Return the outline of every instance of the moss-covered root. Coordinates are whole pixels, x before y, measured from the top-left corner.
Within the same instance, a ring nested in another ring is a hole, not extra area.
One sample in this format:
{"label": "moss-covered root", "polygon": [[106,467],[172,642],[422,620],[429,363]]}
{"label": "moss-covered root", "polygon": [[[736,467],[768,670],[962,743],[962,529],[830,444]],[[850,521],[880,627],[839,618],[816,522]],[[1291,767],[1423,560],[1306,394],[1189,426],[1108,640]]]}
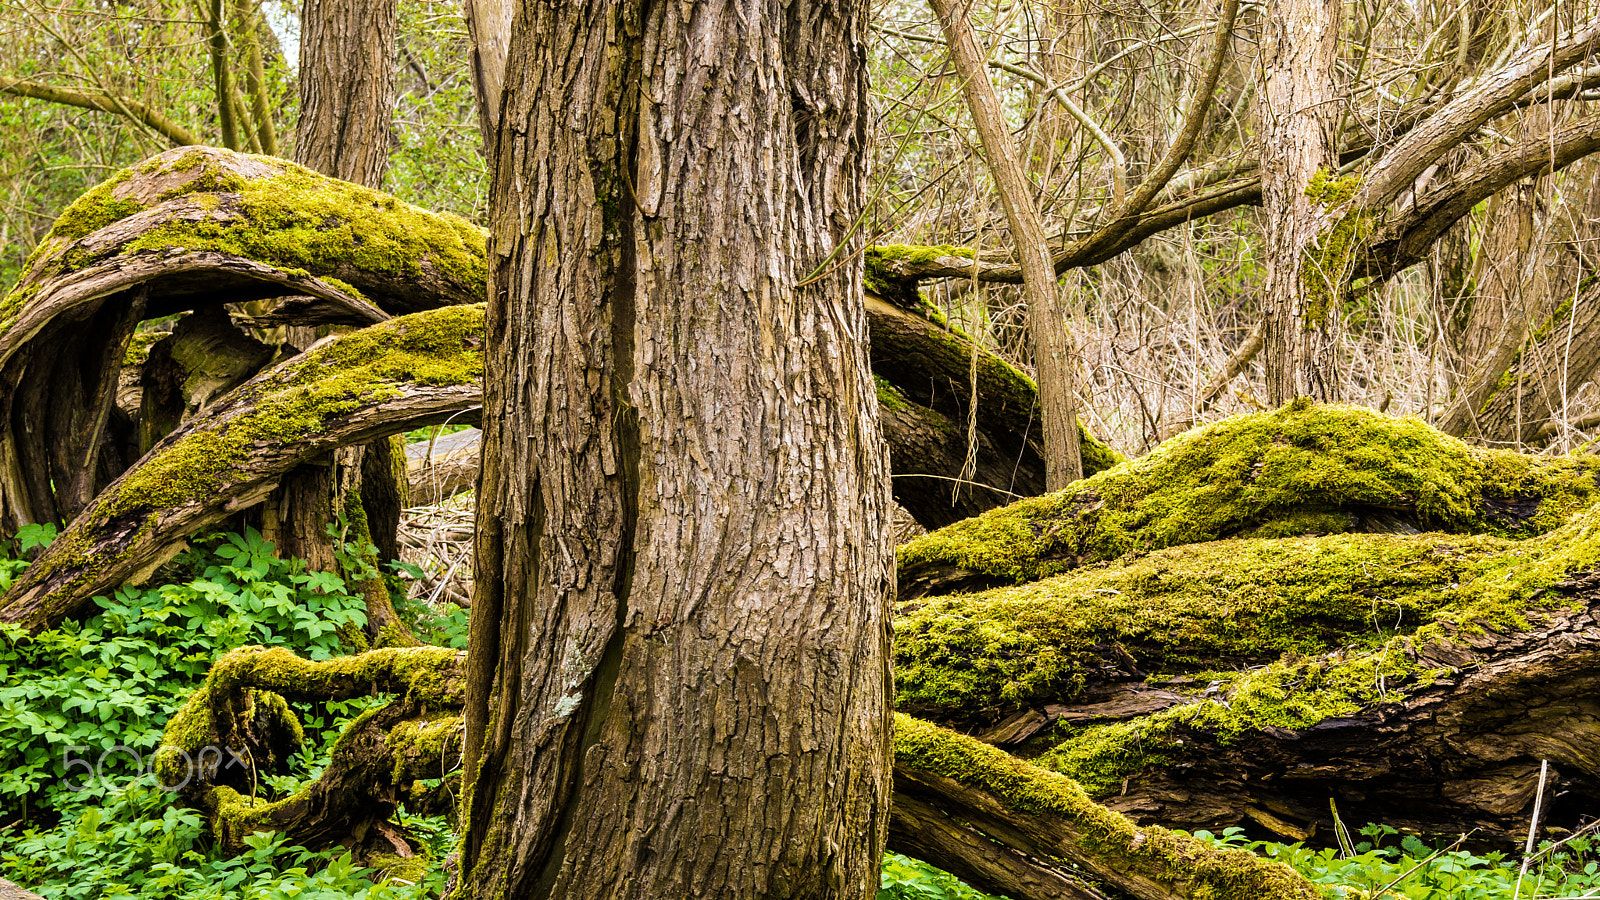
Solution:
{"label": "moss-covered root", "polygon": [[902,596],[947,592],[951,588],[1027,581],[1128,553],[1234,537],[1267,537],[1359,531],[1439,531],[1523,537],[1552,530],[1595,501],[1600,457],[1590,454],[1553,458],[1473,448],[1414,419],[1391,418],[1360,407],[1320,406],[1299,400],[1274,412],[1239,416],[1176,436],[1144,458],[1114,468],[1057,493],[1025,500],[934,532],[900,548]]}
{"label": "moss-covered root", "polygon": [[[257,831],[282,831],[295,843],[316,849],[339,844],[358,847],[376,823],[389,819],[399,802],[424,793],[415,790],[418,780],[446,775],[446,760],[460,757],[462,689],[461,654],[437,647],[385,649],[326,661],[306,661],[283,649],[245,647],[226,654],[213,667],[205,683],[169,723],[156,762],[157,775],[207,812],[215,835],[229,851],[242,850],[244,838]],[[338,739],[325,772],[314,782],[283,798],[262,797],[261,776],[287,755],[283,746],[300,744],[300,726],[283,698],[329,700],[375,693],[394,694],[395,699],[356,718]],[[269,745],[264,724],[279,736]],[[393,853],[394,845],[379,843],[379,849]],[[281,739],[285,731],[293,733],[292,742]]]}
{"label": "moss-covered root", "polygon": [[[991,746],[904,715],[895,716],[895,786],[897,806],[902,796],[932,800],[949,814],[949,829],[976,829],[993,841],[1036,860],[1060,860],[1136,898],[1193,898],[1203,900],[1319,900],[1324,896],[1315,886],[1284,865],[1237,850],[1220,850],[1196,839],[1158,827],[1136,827],[1128,819],[1091,801],[1079,785],[1063,776],[1040,769]],[[960,859],[931,859],[933,863],[960,873],[964,868]],[[1025,886],[1010,885],[1018,900],[1032,900]],[[895,846],[897,835],[891,830],[890,845]]]}
{"label": "moss-covered root", "polygon": [[0,620],[45,629],[92,606],[90,600],[162,562],[187,537],[237,510],[254,504],[297,464],[328,451],[449,418],[481,404],[483,307],[463,306],[415,313],[334,338],[266,373],[256,376],[163,439],[145,458],[104,489],[0,599]]}

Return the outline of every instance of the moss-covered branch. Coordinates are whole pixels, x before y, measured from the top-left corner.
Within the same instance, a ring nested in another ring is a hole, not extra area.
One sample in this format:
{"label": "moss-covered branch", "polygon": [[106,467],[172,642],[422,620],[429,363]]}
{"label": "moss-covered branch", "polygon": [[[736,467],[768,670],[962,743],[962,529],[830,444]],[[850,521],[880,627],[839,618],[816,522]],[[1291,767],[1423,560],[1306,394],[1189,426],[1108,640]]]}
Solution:
{"label": "moss-covered branch", "polygon": [[[1136,898],[1212,898],[1216,900],[1310,900],[1323,897],[1316,887],[1283,864],[1236,850],[1218,850],[1195,838],[1152,826],[1141,828],[1090,799],[1075,781],[1032,765],[992,746],[904,715],[895,716],[895,786],[897,806],[902,796],[929,801],[950,817],[947,828],[968,830],[1035,860],[1060,861]],[[961,872],[963,860],[934,858],[928,861]]]}
{"label": "moss-covered branch", "polygon": [[[427,798],[418,782],[448,775],[459,757],[462,694],[461,653],[434,647],[380,650],[326,661],[304,661],[285,650],[244,647],[227,654],[215,663],[206,681],[168,725],[156,761],[157,775],[209,814],[214,835],[231,852],[244,849],[244,838],[258,831],[282,831],[297,845],[319,848],[338,845],[364,850],[377,829],[402,837],[387,821],[401,803]],[[374,694],[391,694],[394,699],[357,717],[339,738],[320,778],[284,797],[264,796],[261,778],[277,769],[303,743],[301,726],[284,699],[322,701]],[[393,853],[393,841],[378,839],[375,846],[384,853]]]}
{"label": "moss-covered branch", "polygon": [[37,628],[49,627],[76,613],[97,593],[106,592],[167,558],[195,531],[257,501],[294,465],[338,446],[366,441],[445,419],[481,403],[483,307],[469,305],[410,315],[335,338],[267,373],[257,376],[163,439],[143,460],[107,487],[15,583],[0,603],[0,620]]}
{"label": "moss-covered branch", "polygon": [[1236,417],[1179,435],[1139,460],[1111,469],[1061,492],[1022,501],[919,538],[899,550],[902,598],[1028,581],[1135,552],[1223,539],[1366,531],[1479,533],[1513,537],[1548,532],[1594,501],[1600,458],[1589,455],[1553,458],[1473,448],[1412,419],[1395,419],[1360,407],[1316,406],[1300,401],[1274,412]]}

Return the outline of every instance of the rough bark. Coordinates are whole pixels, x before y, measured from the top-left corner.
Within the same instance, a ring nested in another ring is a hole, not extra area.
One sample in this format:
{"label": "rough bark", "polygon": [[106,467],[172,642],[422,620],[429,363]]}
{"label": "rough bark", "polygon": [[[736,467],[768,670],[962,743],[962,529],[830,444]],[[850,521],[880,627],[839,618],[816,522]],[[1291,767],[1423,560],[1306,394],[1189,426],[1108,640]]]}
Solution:
{"label": "rough bark", "polygon": [[[456,780],[466,662],[460,654],[433,647],[382,650],[322,662],[304,661],[281,649],[242,648],[215,663],[204,684],[169,723],[155,767],[159,777],[205,811],[224,849],[238,853],[253,831],[275,831],[308,848],[349,847],[370,864],[374,856],[410,855],[408,835],[388,819],[401,804],[415,815],[437,807],[437,792],[418,789],[421,778]],[[1219,851],[1161,828],[1139,828],[1094,803],[1071,781],[964,737],[902,715],[895,722],[894,813],[889,836],[891,848],[929,859],[978,885],[1024,900],[1106,897],[1083,880],[1088,877],[1140,899],[1161,900],[1205,893],[1247,900],[1318,896],[1286,867],[1237,851]],[[348,725],[326,771],[312,784],[288,797],[240,796],[263,790],[261,776],[273,773],[298,749],[298,726],[284,700],[324,701],[374,693],[391,693],[397,699]]]}
{"label": "rough bark", "polygon": [[1323,401],[1336,400],[1338,380],[1332,342],[1339,311],[1333,302],[1346,278],[1342,272],[1322,272],[1312,261],[1310,251],[1324,228],[1323,216],[1307,192],[1318,172],[1329,178],[1337,168],[1334,135],[1337,118],[1335,76],[1341,5],[1333,0],[1272,0],[1265,9],[1262,60],[1264,75],[1261,107],[1264,257],[1267,271],[1262,289],[1264,329],[1263,359],[1269,403],[1277,406],[1301,395]]}
{"label": "rough bark", "polygon": [[[1018,496],[1033,496],[1045,491],[1045,467],[1035,383],[1019,370],[917,310],[900,307],[880,295],[867,294],[873,373],[877,379],[881,421],[890,456],[895,498],[924,528],[937,528],[1001,505]],[[1084,474],[1094,474],[1121,462],[1123,458],[1083,431],[1079,436]],[[975,469],[960,483],[969,450],[967,426],[971,414],[976,413]],[[974,353],[978,358],[977,396],[971,395],[970,372]]]}
{"label": "rough bark", "polygon": [[[76,614],[98,593],[105,593],[170,557],[189,535],[261,500],[293,466],[334,448],[443,421],[479,404],[482,366],[482,312],[480,307],[457,307],[404,317],[332,340],[248,382],[164,438],[140,462],[104,489],[0,599],[0,620],[35,629],[51,627]],[[394,619],[383,599],[369,609],[369,627],[380,628]]]}
{"label": "rough bark", "polygon": [[394,0],[306,0],[302,6],[299,73],[300,103],[295,145],[295,161],[321,173],[370,188],[379,188],[388,165],[391,123],[395,101],[395,43],[397,31],[397,6]]}
{"label": "rough bark", "polygon": [[488,375],[468,691],[462,877],[464,896],[639,897],[865,897],[875,892],[888,798],[887,484],[866,354],[860,268],[831,260],[851,258],[864,184],[866,3],[762,3],[731,10],[719,4],[524,4],[513,31],[496,158]]}
{"label": "rough bark", "polygon": [[931,0],[949,47],[951,60],[961,81],[962,90],[984,150],[984,158],[1005,208],[1014,249],[1024,276],[1024,297],[1038,378],[1047,490],[1060,490],[1083,476],[1077,425],[1078,408],[1077,387],[1078,350],[1069,329],[1070,311],[1064,306],[1043,224],[1033,198],[1034,192],[1021,165],[1015,145],[987,71],[987,56],[976,44],[967,0]]}

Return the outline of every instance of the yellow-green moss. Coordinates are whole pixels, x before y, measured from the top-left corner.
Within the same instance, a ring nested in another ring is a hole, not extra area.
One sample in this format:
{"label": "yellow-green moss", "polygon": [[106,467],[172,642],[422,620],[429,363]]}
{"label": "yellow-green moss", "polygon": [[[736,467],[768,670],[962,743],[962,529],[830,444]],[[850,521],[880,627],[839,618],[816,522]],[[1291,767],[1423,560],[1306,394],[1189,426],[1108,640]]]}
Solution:
{"label": "yellow-green moss", "polygon": [[268,376],[254,388],[255,409],[248,415],[229,420],[215,429],[191,433],[134,469],[106,501],[105,515],[114,516],[133,510],[177,506],[210,496],[251,458],[257,447],[301,440],[322,433],[331,420],[366,404],[401,395],[399,384],[453,385],[478,383],[482,376],[482,306],[448,307],[402,317],[343,336]]}
{"label": "yellow-green moss", "polygon": [[[1179,435],[1139,460],[1117,466],[1057,493],[1032,498],[941,529],[900,548],[899,565],[950,564],[998,578],[1022,582],[1127,553],[1257,533],[1279,535],[1293,530],[1349,528],[1357,511],[1412,510],[1424,529],[1518,537],[1556,527],[1596,499],[1595,474],[1600,458],[1588,455],[1556,459],[1472,448],[1413,419],[1390,418],[1361,407],[1317,406],[1298,401],[1274,412],[1239,416]],[[1537,512],[1528,522],[1495,513],[1481,501],[1541,497]]]}
{"label": "yellow-green moss", "polygon": [[195,171],[195,177],[163,194],[163,199],[192,194],[234,194],[222,206],[235,213],[222,222],[210,217],[197,222],[174,222],[150,232],[119,251],[126,253],[172,246],[228,252],[280,266],[300,269],[318,277],[350,270],[378,273],[395,278],[416,277],[426,263],[482,298],[486,276],[483,231],[459,217],[422,210],[380,192],[322,176],[298,166],[268,157],[250,157],[278,169],[279,175],[246,179],[217,165],[227,151],[209,150],[181,158],[170,167],[175,171]]}
{"label": "yellow-green moss", "polygon": [[[1029,744],[1039,764],[1077,778],[1097,796],[1117,790],[1125,777],[1178,755],[1185,733],[1202,732],[1226,744],[1268,727],[1302,730],[1331,717],[1354,715],[1433,683],[1442,671],[1426,665],[1427,649],[1444,644],[1469,661],[1476,653],[1464,637],[1488,630],[1522,631],[1573,602],[1557,585],[1573,573],[1600,569],[1600,507],[1592,507],[1552,533],[1521,541],[1485,537],[1411,536],[1341,536],[1283,541],[1228,542],[1189,548],[1195,562],[1231,563],[1242,575],[1183,566],[1170,550],[1104,573],[1104,585],[1136,583],[1153,570],[1163,572],[1159,590],[1124,607],[1120,596],[1093,596],[1094,572],[1087,571],[1031,586],[1038,597],[1010,588],[914,610],[897,624],[897,675],[905,706],[952,719],[988,704],[995,710],[1045,702],[1058,690],[1069,701],[1092,665],[1114,647],[1161,675],[1188,674],[1197,701],[1124,722],[1083,728],[1064,727]],[[969,675],[971,669],[984,667],[1017,693],[1014,701]],[[1204,590],[1214,585],[1218,605],[1208,608]],[[1253,647],[1254,659],[1227,659]],[[930,618],[924,634],[905,634]],[[964,652],[977,661],[956,665]]]}
{"label": "yellow-green moss", "polygon": [[[364,291],[350,282],[369,275],[399,283],[417,277],[429,266],[461,290],[484,300],[486,287],[485,232],[465,219],[415,208],[386,194],[325,177],[280,159],[242,155],[215,148],[196,148],[179,155],[154,158],[91,189],[65,211],[29,261],[16,288],[0,304],[0,333],[6,331],[45,280],[120,255],[177,248],[225,252],[266,263],[289,273],[319,277],[360,298]],[[158,196],[158,203],[182,198],[215,215],[168,221],[126,244],[90,249],[76,242],[106,225],[148,208],[136,200],[115,198],[114,191],[135,177],[160,176],[164,171],[184,175]],[[237,159],[272,172],[256,178],[244,178],[221,163]]]}
{"label": "yellow-green moss", "polygon": [[1354,715],[1384,699],[1399,699],[1403,693],[1433,683],[1439,672],[1417,667],[1408,656],[1404,638],[1396,638],[1362,651],[1338,651],[1309,659],[1289,657],[1242,672],[1200,673],[1194,681],[1207,692],[1194,701],[1130,720],[1081,727],[1059,724],[1052,734],[1030,743],[1049,747],[1032,762],[1075,779],[1093,797],[1108,797],[1120,791],[1124,780],[1153,765],[1166,765],[1183,753],[1187,735],[1200,731],[1227,745],[1266,728],[1302,730],[1334,717]]}
{"label": "yellow-green moss", "polygon": [[133,334],[124,355],[123,366],[133,366],[142,365],[148,358],[151,349],[155,343],[169,336],[171,332],[153,331],[142,331]]}
{"label": "yellow-green moss", "polygon": [[1305,190],[1305,196],[1314,203],[1329,207],[1341,205],[1353,199],[1363,181],[1359,175],[1352,174],[1341,177],[1332,176],[1325,168],[1319,168],[1313,175]]}
{"label": "yellow-green moss", "polygon": [[1376,647],[1398,630],[1409,631],[1460,604],[1460,593],[1441,591],[1439,586],[1469,582],[1499,565],[1500,556],[1516,543],[1494,537],[1431,535],[1420,537],[1349,534],[1315,538],[1233,540],[1170,548],[1109,567],[1092,567],[1016,587],[902,603],[896,622],[896,676],[900,709],[945,720],[992,719],[1024,706],[1079,700],[1089,680],[1110,666],[1170,674],[1263,663],[1286,655],[1312,655],[1343,647]]}
{"label": "yellow-green moss", "polygon": [[[906,301],[906,292],[916,293],[914,284],[909,286],[898,276],[885,270],[885,264],[892,261],[905,261],[916,264],[930,264],[942,257],[951,257],[970,260],[975,256],[971,248],[946,245],[923,246],[919,245],[880,245],[867,247],[864,252],[865,276],[865,285],[868,290],[892,300]],[[900,302],[900,304],[911,308],[919,304]]]}
{"label": "yellow-green moss", "polygon": [[1315,888],[1286,866],[1239,850],[1218,850],[1190,837],[1153,826],[1138,828],[1121,815],[1095,804],[1077,783],[1059,774],[1043,770],[993,747],[902,714],[896,714],[894,745],[896,765],[955,780],[966,787],[984,791],[1011,811],[1063,820],[1079,837],[1074,848],[1063,847],[1061,855],[1111,871],[1140,874],[1175,888],[1174,893],[1200,900],[1287,900],[1321,897]]}

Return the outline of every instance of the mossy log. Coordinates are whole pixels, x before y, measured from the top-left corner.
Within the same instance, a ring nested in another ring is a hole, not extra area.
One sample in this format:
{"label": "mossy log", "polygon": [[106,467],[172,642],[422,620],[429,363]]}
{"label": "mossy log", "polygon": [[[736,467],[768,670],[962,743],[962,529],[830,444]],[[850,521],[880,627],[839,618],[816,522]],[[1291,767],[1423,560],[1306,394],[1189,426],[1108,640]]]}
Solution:
{"label": "mossy log", "polygon": [[1223,539],[1352,532],[1415,533],[1426,531],[1523,537],[1548,531],[1595,500],[1600,456],[1543,457],[1470,447],[1415,420],[1388,417],[1360,407],[1318,406],[1299,400],[1274,412],[1236,417],[1174,437],[1143,458],[1108,470],[1055,494],[1028,499],[941,530],[899,550],[901,599],[1024,582],[1138,552]]}
{"label": "mossy log", "polygon": [[[878,384],[880,420],[889,447],[894,497],[924,528],[938,528],[994,508],[1016,498],[1039,495],[1046,487],[1036,383],[1023,372],[951,328],[913,293],[868,293],[871,365]],[[1080,423],[1081,453],[1086,476],[1101,472],[1123,461],[1123,457],[1093,437]],[[970,440],[972,444],[972,470],[966,470]]]}
{"label": "mossy log", "polygon": [[[248,319],[254,325],[368,324],[406,313],[482,301],[485,289],[484,231],[463,220],[414,208],[381,193],[331,179],[284,161],[204,147],[182,147],[162,153],[90,190],[61,216],[0,306],[0,535],[32,521],[65,524],[138,457],[139,434],[152,440],[172,425],[171,396],[151,410],[151,427],[115,407],[116,379],[140,321],[274,298],[277,305]],[[873,296],[868,315],[897,497],[926,528],[939,527],[1043,489],[1033,382],[1023,373],[949,328],[913,295],[900,304]],[[1085,468],[1093,473],[1120,461],[1114,452],[1085,434]],[[977,356],[975,470],[964,476],[973,388],[968,376]]]}
{"label": "mossy log", "polygon": [[386,195],[317,175],[285,161],[202,147],[184,147],[162,153],[92,189],[65,211],[28,261],[20,280],[0,303],[0,532],[31,522],[66,523],[138,456],[127,451],[138,424],[116,414],[111,400],[133,330],[140,321],[271,298],[298,298],[275,309],[278,320],[298,324],[333,322],[365,325],[407,312],[484,300],[483,232],[463,220],[413,208]]}
{"label": "mossy log", "polygon": [[1554,764],[1562,799],[1546,809],[1552,823],[1569,825],[1600,797],[1600,666],[1600,523],[1592,457],[1536,458],[1467,448],[1416,423],[1349,409],[1295,406],[1202,428],[1072,491],[1015,505],[914,541],[902,549],[904,599],[896,621],[899,706],[904,711],[962,727],[1077,780],[1108,805],[1144,821],[1192,828],[1242,825],[1293,839],[1331,832],[1330,797],[1348,821],[1379,821],[1432,833],[1474,828],[1487,840],[1525,831],[1541,758]]}
{"label": "mossy log", "polygon": [[310,351],[250,380],[167,436],[136,465],[103,490],[0,599],[0,620],[35,629],[53,626],[84,609],[94,595],[111,590],[169,557],[195,532],[259,501],[294,465],[337,447],[443,421],[481,404],[483,307],[464,305],[414,314],[324,341]]}

